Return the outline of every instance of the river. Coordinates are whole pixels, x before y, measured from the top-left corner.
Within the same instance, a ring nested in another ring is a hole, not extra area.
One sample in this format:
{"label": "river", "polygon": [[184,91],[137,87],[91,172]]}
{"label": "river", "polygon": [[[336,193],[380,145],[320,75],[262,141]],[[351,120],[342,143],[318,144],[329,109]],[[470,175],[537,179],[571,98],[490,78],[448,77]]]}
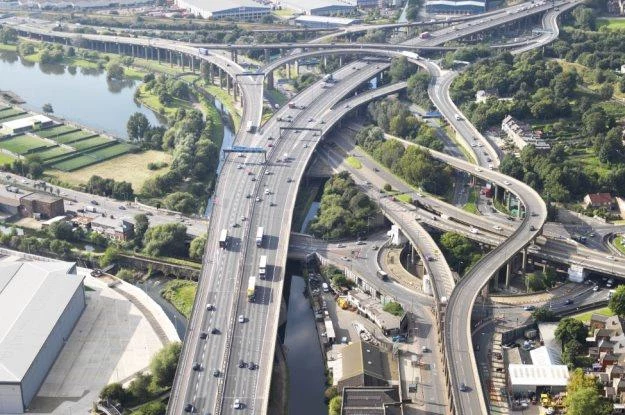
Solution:
{"label": "river", "polygon": [[304,295],[306,281],[301,277],[293,275],[291,279],[284,346],[286,350],[287,364],[289,371],[289,414],[310,415],[327,414],[327,407],[324,403],[325,380],[324,373],[325,368],[315,324],[314,316],[308,299]]}
{"label": "river", "polygon": [[42,112],[42,106],[47,103],[51,104],[54,110],[54,115],[85,126],[99,132],[104,132],[122,139],[127,139],[126,123],[131,114],[139,112],[145,115],[153,126],[162,124],[155,113],[134,100],[134,93],[140,81],[126,79],[121,81],[108,81],[104,70],[77,68],[58,64],[46,65],[24,61],[15,52],[1,52],[0,57],[0,89],[12,91],[27,102],[22,107],[37,112]]}

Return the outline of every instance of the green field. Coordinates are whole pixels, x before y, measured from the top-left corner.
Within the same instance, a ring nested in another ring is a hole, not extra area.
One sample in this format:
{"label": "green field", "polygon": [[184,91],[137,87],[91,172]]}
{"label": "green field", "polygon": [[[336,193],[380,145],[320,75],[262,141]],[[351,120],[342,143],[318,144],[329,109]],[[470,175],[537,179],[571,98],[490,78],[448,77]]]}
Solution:
{"label": "green field", "polygon": [[55,147],[36,152],[33,154],[41,158],[41,160],[45,162],[56,157],[67,154],[72,153],[73,151],[64,147],[57,146]]}
{"label": "green field", "polygon": [[98,160],[104,160],[133,151],[137,148],[129,144],[119,143],[91,152],[87,154]]}
{"label": "green field", "polygon": [[81,131],[81,130],[72,126],[66,125],[62,125],[54,127],[38,131],[37,133],[40,137],[49,138],[59,135],[77,131]]}
{"label": "green field", "polygon": [[589,322],[592,315],[594,314],[598,314],[608,316],[612,316],[615,314],[607,307],[603,307],[605,308],[602,308],[586,312],[571,316],[571,317],[581,321],[585,323]]}
{"label": "green field", "polygon": [[85,155],[79,155],[77,156],[54,164],[53,163],[51,167],[61,170],[66,171],[72,171],[92,164],[98,161],[91,156]]}
{"label": "green field", "polygon": [[95,137],[98,135],[93,133],[80,130],[73,132],[54,137],[50,138],[61,144],[67,144],[71,143],[91,137]]}
{"label": "green field", "polygon": [[599,18],[601,19],[597,19],[597,24],[598,28],[605,27],[610,30],[620,30],[625,29],[625,19],[619,18]]}
{"label": "green field", "polygon": [[24,111],[12,108],[8,108],[1,111],[0,112],[0,120],[4,121],[10,118],[12,118],[19,115],[23,115],[27,113]]}
{"label": "green field", "polygon": [[44,147],[49,147],[53,145],[37,137],[30,136],[24,135],[19,135],[6,140],[0,141],[0,148],[2,148],[17,154],[23,154],[30,150],[37,148]]}
{"label": "green field", "polygon": [[15,159],[15,158],[7,154],[0,152],[0,165],[3,165],[8,163],[12,163]]}
{"label": "green field", "polygon": [[70,145],[79,151],[84,151],[94,147],[113,142],[113,141],[107,138],[100,136],[96,136],[94,137],[85,139],[77,141],[72,142]]}

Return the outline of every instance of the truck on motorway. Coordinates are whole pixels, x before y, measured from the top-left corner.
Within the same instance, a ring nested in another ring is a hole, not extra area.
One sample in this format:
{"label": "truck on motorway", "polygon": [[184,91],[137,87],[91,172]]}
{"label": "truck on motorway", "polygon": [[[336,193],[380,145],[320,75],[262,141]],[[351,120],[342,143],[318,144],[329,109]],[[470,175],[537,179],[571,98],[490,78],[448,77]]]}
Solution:
{"label": "truck on motorway", "polygon": [[427,31],[423,32],[419,35],[420,40],[421,39],[427,39],[431,38],[431,36],[429,32]]}
{"label": "truck on motorway", "polygon": [[221,248],[225,248],[227,247],[228,237],[228,233],[227,229],[222,229],[220,234],[219,243],[219,247]]}
{"label": "truck on motorway", "polygon": [[253,121],[248,121],[246,131],[252,133],[250,132],[254,132],[255,128],[252,122]]}
{"label": "truck on motorway", "polygon": [[385,281],[388,280],[388,275],[385,271],[381,270],[379,270],[377,271],[377,275],[381,280]]}
{"label": "truck on motorway", "polygon": [[263,255],[260,257],[259,264],[259,275],[260,279],[264,279],[266,274],[267,258],[267,256]]}
{"label": "truck on motorway", "polygon": [[416,59],[416,60],[420,59],[419,55],[413,52],[407,51],[402,51],[401,54],[406,57],[410,59]]}
{"label": "truck on motorway", "polygon": [[255,298],[256,288],[256,277],[254,276],[250,276],[248,282],[247,293],[247,297],[249,302],[253,302]]}
{"label": "truck on motorway", "polygon": [[256,239],[255,239],[257,247],[261,247],[263,242],[264,232],[264,231],[263,227],[258,227],[256,235]]}
{"label": "truck on motorway", "polygon": [[97,208],[94,206],[86,205],[84,208],[84,210],[88,212],[95,213],[97,212]]}
{"label": "truck on motorway", "polygon": [[198,53],[201,55],[208,55],[208,49],[204,48],[198,48]]}
{"label": "truck on motorway", "polygon": [[288,104],[288,108],[292,109],[296,109],[299,107],[293,102],[289,102]]}
{"label": "truck on motorway", "polygon": [[323,81],[327,83],[335,82],[334,81],[333,74],[327,74],[323,77]]}

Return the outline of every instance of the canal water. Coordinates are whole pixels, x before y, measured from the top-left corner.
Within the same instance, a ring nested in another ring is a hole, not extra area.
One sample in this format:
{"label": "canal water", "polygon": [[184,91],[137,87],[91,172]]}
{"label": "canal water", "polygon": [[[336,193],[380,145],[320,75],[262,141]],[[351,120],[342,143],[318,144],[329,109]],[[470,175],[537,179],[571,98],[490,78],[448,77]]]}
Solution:
{"label": "canal water", "polygon": [[54,110],[54,115],[77,123],[99,132],[104,132],[122,139],[127,139],[126,123],[131,114],[139,112],[145,115],[153,126],[162,124],[155,113],[134,100],[135,91],[140,82],[132,80],[112,81],[107,80],[105,71],[101,70],[70,67],[63,65],[45,65],[24,61],[15,52],[1,52],[0,57],[0,89],[12,91],[27,102],[22,106],[32,111],[41,112],[43,104],[50,103]]}
{"label": "canal water", "polygon": [[316,330],[314,316],[309,301],[305,296],[306,281],[302,277],[293,275],[291,279],[288,303],[288,311],[284,344],[286,349],[287,363],[289,371],[289,414],[308,415],[327,414],[327,407],[324,403],[325,380],[324,373],[324,362]]}

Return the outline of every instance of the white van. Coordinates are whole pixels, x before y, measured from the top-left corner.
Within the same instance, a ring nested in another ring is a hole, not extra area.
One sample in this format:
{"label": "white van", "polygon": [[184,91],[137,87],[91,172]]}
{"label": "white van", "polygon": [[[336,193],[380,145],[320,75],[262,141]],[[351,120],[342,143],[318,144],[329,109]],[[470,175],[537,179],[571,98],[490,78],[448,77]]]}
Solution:
{"label": "white van", "polygon": [[329,287],[327,283],[323,283],[322,285],[322,289],[325,293],[329,292]]}

